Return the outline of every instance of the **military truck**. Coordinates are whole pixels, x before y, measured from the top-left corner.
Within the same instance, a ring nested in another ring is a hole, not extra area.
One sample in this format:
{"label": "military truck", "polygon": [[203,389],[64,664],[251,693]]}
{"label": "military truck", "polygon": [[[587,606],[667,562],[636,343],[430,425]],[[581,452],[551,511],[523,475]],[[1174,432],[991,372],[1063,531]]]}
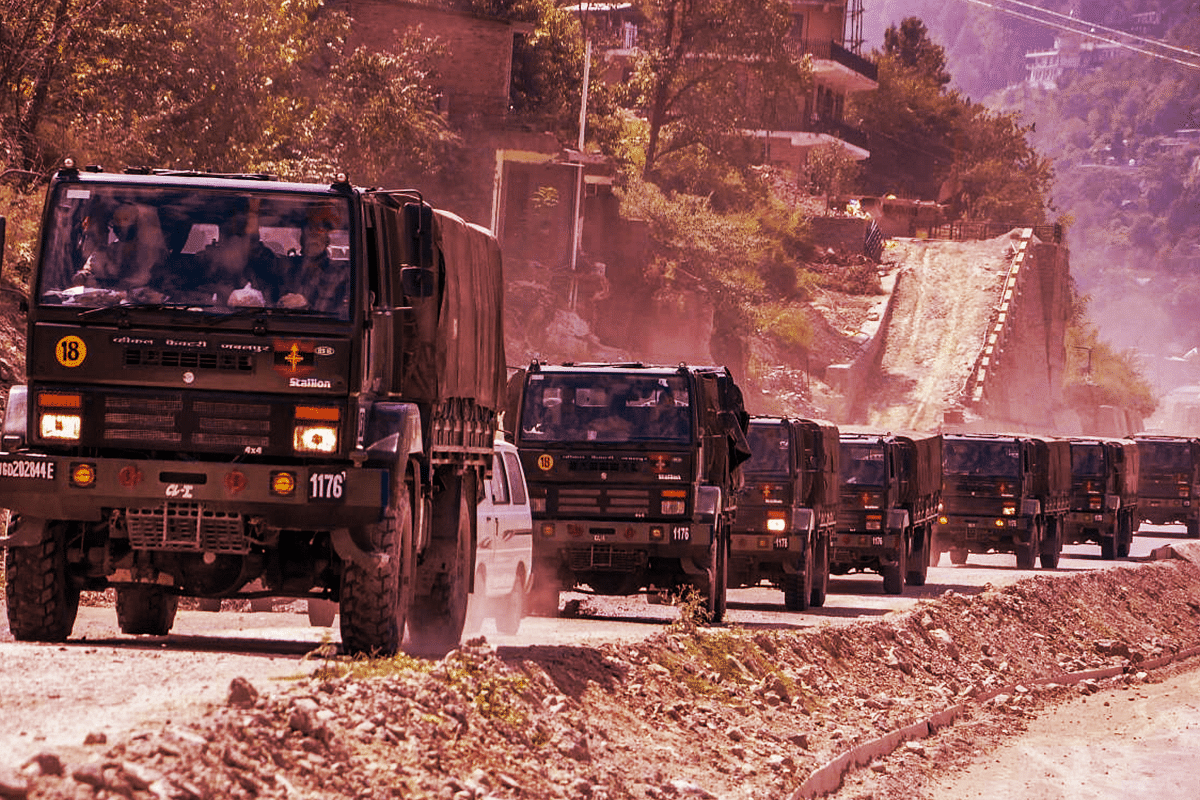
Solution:
{"label": "military truck", "polygon": [[1138,483],[1138,515],[1141,521],[1157,524],[1184,524],[1189,538],[1200,538],[1200,438],[1172,435],[1140,433],[1131,437],[1137,443],[1140,461]]}
{"label": "military truck", "polygon": [[471,587],[477,498],[490,466],[505,377],[500,251],[491,233],[426,203],[417,191],[354,188],[342,174],[329,184],[289,183],[262,176],[150,170],[111,173],[68,163],[50,180],[28,304],[27,385],[11,387],[3,422],[0,461],[0,504],[14,513],[5,535],[9,624],[16,639],[56,641],[70,636],[81,590],[115,589],[117,620],[127,634],[164,634],[170,630],[180,597],[284,596],[338,601],[343,647],[352,652],[395,653],[407,629],[415,648],[442,650],[457,644]]}
{"label": "military truck", "polygon": [[785,608],[791,612],[824,605],[829,583],[829,549],[838,510],[838,429],[833,424],[817,420],[776,417],[752,417],[748,433],[752,458],[743,465],[744,485],[739,495],[732,533],[730,585],[736,587],[754,586],[766,581],[783,591]]}
{"label": "military truck", "polygon": [[924,586],[930,557],[932,527],[937,517],[942,491],[942,438],[940,434],[900,433],[843,430],[840,437],[840,462],[841,496],[836,533],[831,554],[831,568],[834,574],[846,574],[855,571],[874,571],[882,576],[884,593],[901,594],[905,585]]}
{"label": "military truck", "polygon": [[1088,437],[1069,437],[1072,475],[1070,506],[1065,518],[1063,544],[1097,543],[1105,560],[1128,557],[1137,522],[1138,508],[1139,445],[1132,440]]}
{"label": "military truck", "polygon": [[706,612],[714,622],[723,619],[728,585],[730,534],[742,464],[750,455],[745,433],[748,419],[740,391],[726,367],[702,366],[658,367],[640,363],[544,364],[535,361],[509,381],[517,398],[515,439],[528,482],[534,525],[534,578],[530,610],[543,614],[557,613],[560,591],[586,586],[599,595],[624,596],[642,592],[677,592],[691,586],[702,595]]}
{"label": "military truck", "polygon": [[936,563],[942,552],[948,550],[953,564],[966,564],[969,553],[1014,552],[1019,569],[1033,569],[1038,558],[1045,569],[1057,568],[1062,548],[1062,522],[1068,509],[1071,480],[1069,443],[1064,439],[1021,434],[944,433],[942,507],[935,526],[931,563]]}

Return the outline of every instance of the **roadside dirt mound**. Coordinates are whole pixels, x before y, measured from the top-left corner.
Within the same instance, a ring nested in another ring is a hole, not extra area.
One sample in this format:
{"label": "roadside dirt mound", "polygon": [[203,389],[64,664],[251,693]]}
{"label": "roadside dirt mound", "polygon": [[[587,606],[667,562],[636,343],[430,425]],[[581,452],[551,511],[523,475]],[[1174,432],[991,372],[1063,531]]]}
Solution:
{"label": "roadside dirt mound", "polygon": [[889,429],[935,430],[942,421],[944,412],[955,404],[982,347],[1014,253],[1010,234],[974,242],[898,240],[889,243],[887,259],[900,265],[891,318],[885,332],[885,342],[875,386],[863,394],[869,401],[864,415],[868,425]]}
{"label": "roadside dirt mound", "polygon": [[[1132,684],[1152,679],[1138,665],[1200,645],[1200,569],[1185,561],[1168,561],[1061,577],[1038,577],[971,597],[953,592],[876,622],[795,632],[706,628],[680,623],[637,645],[495,648],[476,640],[435,663],[403,657],[387,661],[345,662],[325,652],[323,669],[287,688],[272,691],[235,680],[226,703],[203,716],[33,758],[19,773],[0,768],[0,798],[175,798],[600,798],[787,798],[820,766],[854,746],[958,704],[966,704],[960,723],[931,740],[902,749],[882,770],[855,779],[846,796],[918,796],[933,765],[952,766],[995,737],[1020,730],[1024,717],[1074,689],[1034,684],[1037,678],[1113,666],[1121,673],[1108,681]],[[982,705],[971,701],[1004,691]]]}

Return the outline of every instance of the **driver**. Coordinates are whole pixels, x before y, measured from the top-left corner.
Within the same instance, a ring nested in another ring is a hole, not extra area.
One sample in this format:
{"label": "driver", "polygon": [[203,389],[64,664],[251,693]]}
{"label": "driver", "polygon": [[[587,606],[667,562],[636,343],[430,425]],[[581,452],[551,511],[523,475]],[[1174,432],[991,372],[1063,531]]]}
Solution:
{"label": "driver", "polygon": [[88,256],[84,266],[74,275],[73,285],[124,291],[148,285],[153,271],[165,262],[167,247],[155,210],[149,207],[125,202],[115,209],[104,231],[108,242],[96,247]]}

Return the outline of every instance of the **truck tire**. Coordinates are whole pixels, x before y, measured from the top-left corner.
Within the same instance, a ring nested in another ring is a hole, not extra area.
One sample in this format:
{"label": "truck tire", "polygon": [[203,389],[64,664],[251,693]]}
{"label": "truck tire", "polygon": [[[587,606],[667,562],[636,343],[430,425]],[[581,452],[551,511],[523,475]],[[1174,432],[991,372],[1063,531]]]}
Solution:
{"label": "truck tire", "polygon": [[1046,521],[1040,549],[1040,564],[1043,569],[1058,569],[1062,548],[1062,534],[1058,519],[1054,518]]}
{"label": "truck tire", "polygon": [[793,611],[802,612],[808,610],[813,587],[813,571],[812,556],[811,552],[799,562],[797,571],[792,573],[784,573],[783,578],[784,606],[787,611]]}
{"label": "truck tire", "polygon": [[[66,522],[45,522],[41,543],[32,546],[7,548],[5,559],[7,615],[11,632],[17,641],[64,642],[72,631],[79,605],[79,589],[73,585],[66,568]],[[22,518],[16,515],[10,525],[23,525]],[[23,524],[36,524],[27,519]]]}
{"label": "truck tire", "polygon": [[497,631],[504,635],[516,635],[519,631],[520,624],[526,613],[528,597],[527,588],[528,583],[523,566],[518,568],[517,575],[511,590],[496,613],[495,620]]}
{"label": "truck tire", "polygon": [[967,548],[961,547],[952,547],[949,552],[951,563],[957,566],[961,566],[966,564],[968,560],[969,552]]}
{"label": "truck tire", "polygon": [[528,598],[528,605],[527,610],[530,615],[551,618],[557,617],[559,609],[559,597],[560,589],[553,567],[535,561],[532,586]]}
{"label": "truck tire", "polygon": [[168,634],[173,624],[178,605],[178,596],[166,592],[161,586],[148,584],[116,586],[116,597],[115,606],[119,628],[122,633],[133,635],[149,635],[162,636]]}
{"label": "truck tire", "polygon": [[[440,521],[454,525],[454,542],[444,538],[439,549],[426,553],[424,567],[436,571],[428,592],[414,595],[408,621],[408,630],[412,648],[423,655],[443,656],[459,644],[464,626],[469,595],[474,536],[471,521],[475,514],[475,481],[472,473],[467,473],[442,499],[440,506],[435,501],[434,524]],[[435,529],[433,539],[439,538]]]}
{"label": "truck tire", "polygon": [[1042,522],[1038,521],[1034,524],[1030,534],[1030,539],[1029,543],[1017,542],[1014,547],[1017,569],[1026,570],[1031,570],[1035,568],[1038,554],[1040,549],[1041,531]]}
{"label": "truck tire", "polygon": [[1134,528],[1132,514],[1121,514],[1118,518],[1116,552],[1117,558],[1128,558],[1131,548]]}
{"label": "truck tire", "polygon": [[373,564],[361,565],[352,561],[345,562],[342,570],[339,607],[341,636],[344,650],[350,654],[393,656],[401,647],[413,590],[413,515],[408,487],[403,479],[395,480],[391,503],[383,520],[372,525],[365,533],[386,557]]}
{"label": "truck tire", "polygon": [[1193,539],[1200,539],[1200,520],[1194,519],[1189,519],[1186,523],[1186,527],[1187,537]]}
{"label": "truck tire", "polygon": [[710,542],[707,574],[706,613],[711,624],[718,624],[724,620],[727,602],[729,538],[727,531],[721,526],[716,526]]}
{"label": "truck tire", "polygon": [[1117,556],[1116,540],[1113,538],[1101,536],[1099,541],[1101,557],[1104,560],[1115,560]]}
{"label": "truck tire", "polygon": [[918,529],[918,536],[920,544],[911,551],[908,563],[908,569],[905,579],[907,585],[916,586],[924,586],[926,582],[930,556],[929,552],[932,542],[929,526],[923,526]]}
{"label": "truck tire", "polygon": [[814,567],[810,595],[810,606],[816,608],[823,607],[827,598],[829,581],[831,570],[829,558],[829,535],[819,533],[815,547],[816,556],[813,560]]}
{"label": "truck tire", "polygon": [[904,577],[907,571],[907,545],[902,534],[896,564],[884,566],[882,570],[883,586],[884,593],[890,595],[899,595],[903,593]]}

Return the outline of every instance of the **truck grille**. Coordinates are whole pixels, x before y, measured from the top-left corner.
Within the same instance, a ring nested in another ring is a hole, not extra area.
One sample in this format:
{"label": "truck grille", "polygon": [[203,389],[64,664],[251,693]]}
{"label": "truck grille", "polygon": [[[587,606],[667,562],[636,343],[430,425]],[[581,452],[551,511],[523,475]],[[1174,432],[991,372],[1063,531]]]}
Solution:
{"label": "truck grille", "polygon": [[129,367],[159,367],[250,372],[254,369],[250,354],[230,353],[208,353],[129,347],[124,350],[124,366]]}
{"label": "truck grille", "polygon": [[178,395],[169,396],[109,395],[104,398],[103,442],[107,444],[121,445],[130,444],[168,445],[210,449],[224,447],[242,449],[248,447],[267,449],[271,441],[271,406],[267,403],[210,400]]}
{"label": "truck grille", "polygon": [[167,503],[160,507],[148,509],[127,509],[125,515],[126,527],[133,549],[244,554],[249,551],[249,540],[245,532],[244,521],[241,515],[209,510],[198,504],[181,504]]}
{"label": "truck grille", "polygon": [[645,565],[647,557],[645,552],[633,549],[618,548],[605,544],[597,544],[587,547],[567,548],[566,557],[570,570],[574,572],[585,572],[595,570],[623,572],[635,572]]}
{"label": "truck grille", "polygon": [[640,488],[585,487],[583,488],[560,488],[558,494],[558,513],[565,515],[597,515],[624,518],[644,518],[650,511],[650,490]]}

